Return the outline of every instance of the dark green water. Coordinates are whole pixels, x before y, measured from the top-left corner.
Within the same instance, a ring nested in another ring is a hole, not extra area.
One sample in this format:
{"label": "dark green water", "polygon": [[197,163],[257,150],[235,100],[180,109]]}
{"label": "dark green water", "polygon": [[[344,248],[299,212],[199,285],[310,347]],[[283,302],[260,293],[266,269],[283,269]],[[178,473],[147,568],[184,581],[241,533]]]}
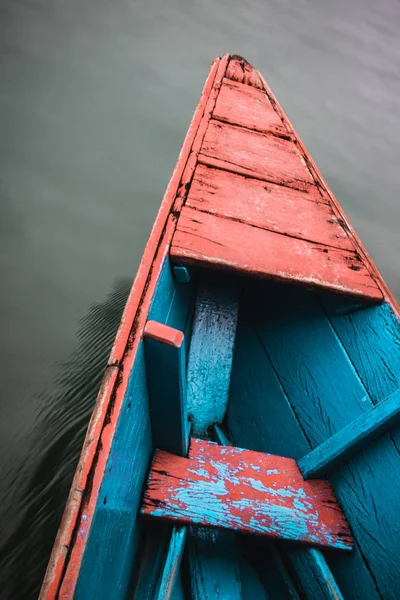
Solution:
{"label": "dark green water", "polygon": [[0,0],[0,432],[0,599],[35,598],[67,494],[91,409],[121,312],[142,251],[212,59],[226,51],[241,54],[261,70],[308,147],[396,296],[400,297],[399,175],[400,151],[400,5],[397,0],[365,1],[269,0],[194,1],[172,0]]}

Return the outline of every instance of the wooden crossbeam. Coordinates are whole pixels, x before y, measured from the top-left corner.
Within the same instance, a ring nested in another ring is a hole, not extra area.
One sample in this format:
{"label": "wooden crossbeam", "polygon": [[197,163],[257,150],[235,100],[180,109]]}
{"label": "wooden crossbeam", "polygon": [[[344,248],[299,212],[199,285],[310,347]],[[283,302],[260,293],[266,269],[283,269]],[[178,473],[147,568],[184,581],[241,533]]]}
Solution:
{"label": "wooden crossbeam", "polygon": [[298,465],[305,479],[309,479],[324,475],[343,462],[363,447],[374,438],[381,434],[395,424],[400,417],[400,389],[353,421],[299,460]]}
{"label": "wooden crossbeam", "polygon": [[347,524],[328,483],[320,480],[304,481],[294,459],[220,445],[192,438],[188,458],[183,458],[158,450],[154,459],[141,510],[142,514],[171,520],[179,522],[267,535],[271,537],[348,550],[353,546]]}

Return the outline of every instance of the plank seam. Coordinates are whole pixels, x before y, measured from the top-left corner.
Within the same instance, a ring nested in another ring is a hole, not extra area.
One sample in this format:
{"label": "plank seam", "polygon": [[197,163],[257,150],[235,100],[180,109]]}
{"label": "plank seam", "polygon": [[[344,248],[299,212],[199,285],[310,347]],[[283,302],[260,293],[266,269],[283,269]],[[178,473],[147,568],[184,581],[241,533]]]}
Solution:
{"label": "plank seam", "polygon": [[[224,219],[240,223],[254,228],[260,230],[268,231],[277,235],[294,239],[297,239],[317,245],[323,248],[327,247],[336,249],[344,253],[354,254],[354,256],[358,256],[357,251],[333,245],[333,243],[324,243],[313,240],[307,237],[301,237],[297,235],[287,233],[263,226],[263,227],[239,218],[220,214],[220,213],[204,210],[187,203],[185,204],[198,212]],[[281,187],[287,187],[286,185]],[[179,229],[179,223],[177,228]]]}
{"label": "plank seam", "polygon": [[[295,185],[285,185],[277,181],[268,178],[268,177],[259,175],[254,171],[252,171],[235,163],[221,159],[217,159],[204,153],[204,151],[201,151],[198,156],[198,163],[206,166],[210,168],[214,168],[225,171],[234,173],[245,177],[246,178],[254,179],[280,186],[280,187],[293,189],[304,193],[308,193],[308,190],[315,189],[319,192],[318,186],[312,183],[301,180],[293,180],[303,183],[304,187],[299,187]],[[330,204],[324,200],[323,196],[320,196],[322,200],[325,204]]]}
{"label": "plank seam", "polygon": [[234,123],[220,116],[213,115],[212,120],[216,121],[251,132],[266,135],[271,135],[280,139],[293,142],[295,141],[294,137],[288,132],[287,134],[267,129],[257,129],[256,127],[252,127]]}

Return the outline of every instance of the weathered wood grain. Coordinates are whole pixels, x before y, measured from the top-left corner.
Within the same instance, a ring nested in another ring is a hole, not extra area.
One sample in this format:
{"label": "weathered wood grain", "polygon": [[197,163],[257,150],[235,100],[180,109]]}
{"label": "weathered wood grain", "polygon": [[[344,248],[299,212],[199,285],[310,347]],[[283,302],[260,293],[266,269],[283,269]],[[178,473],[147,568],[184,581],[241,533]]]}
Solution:
{"label": "weathered wood grain", "polygon": [[172,259],[178,262],[206,265],[227,269],[249,275],[299,283],[305,286],[326,288],[372,301],[381,301],[382,294],[364,265],[355,253],[294,238],[195,210],[185,206],[182,211],[172,243],[170,254]]}
{"label": "weathered wood grain", "polygon": [[313,180],[304,161],[298,152],[294,143],[277,137],[273,135],[266,135],[224,123],[211,119],[201,149],[201,155],[212,157],[248,169],[249,175],[253,173],[275,183],[305,190],[314,184]]}
{"label": "weathered wood grain", "polygon": [[289,137],[289,132],[276,112],[265,93],[257,88],[232,81],[228,79],[224,79],[213,113],[213,119],[219,120],[264,133],[273,133],[277,135]]}
{"label": "weathered wood grain", "polygon": [[338,248],[354,250],[353,244],[337,219],[330,206],[324,202],[316,188],[310,188],[309,193],[249,178],[222,170],[199,165],[196,169],[187,200],[186,206],[218,216],[235,220],[264,229]]}
{"label": "weathered wood grain", "polygon": [[329,485],[322,480],[304,481],[296,464],[293,459],[231,447],[221,446],[192,438],[190,448],[189,458],[183,458],[161,451],[157,451],[153,463],[141,510],[144,515],[176,520],[182,523],[224,528],[267,535],[272,537],[349,550],[352,545],[349,530]]}
{"label": "weathered wood grain", "polygon": [[298,463],[300,470],[306,479],[323,476],[342,463],[381,434],[397,423],[400,417],[400,389],[356,419],[302,458]]}
{"label": "weathered wood grain", "polygon": [[188,410],[193,426],[193,432],[197,434],[205,432],[212,424],[221,422],[224,418],[228,401],[228,396],[239,303],[239,287],[237,282],[233,281],[229,276],[212,273],[199,275],[193,329],[188,360],[187,379],[187,392]]}

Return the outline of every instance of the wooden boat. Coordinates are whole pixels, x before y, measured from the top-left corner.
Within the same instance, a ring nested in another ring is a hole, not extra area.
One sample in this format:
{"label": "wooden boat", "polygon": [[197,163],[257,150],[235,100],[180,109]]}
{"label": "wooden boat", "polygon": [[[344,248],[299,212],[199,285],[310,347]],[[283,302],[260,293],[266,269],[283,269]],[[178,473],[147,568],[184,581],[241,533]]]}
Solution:
{"label": "wooden boat", "polygon": [[213,63],[147,245],[110,356],[41,593],[41,599],[121,599],[267,599],[310,598],[393,599],[398,597],[400,542],[400,431],[395,422],[400,410],[400,348],[399,307],[262,76],[241,57],[226,55]]}

